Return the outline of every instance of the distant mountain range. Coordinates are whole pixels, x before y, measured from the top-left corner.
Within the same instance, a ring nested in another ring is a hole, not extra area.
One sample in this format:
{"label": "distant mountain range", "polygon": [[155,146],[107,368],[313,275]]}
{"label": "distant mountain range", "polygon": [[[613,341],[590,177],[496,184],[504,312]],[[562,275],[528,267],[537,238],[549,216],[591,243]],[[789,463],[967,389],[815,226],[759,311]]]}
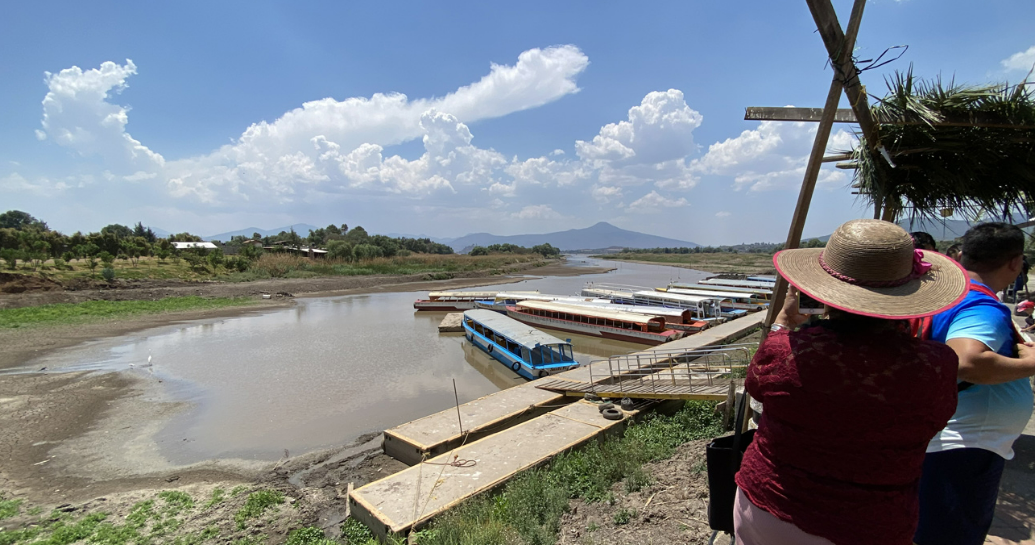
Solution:
{"label": "distant mountain range", "polygon": [[642,248],[667,247],[697,247],[696,243],[636,232],[622,229],[605,222],[600,222],[590,227],[550,233],[503,236],[486,233],[470,234],[447,242],[457,252],[464,252],[475,246],[484,246],[507,243],[528,247],[548,243],[564,251],[600,249],[615,247]]}
{"label": "distant mountain range", "polygon": [[318,227],[308,224],[301,223],[268,230],[252,227],[235,231],[206,236],[201,237],[206,241],[215,241],[228,242],[232,237],[239,236],[251,238],[254,233],[258,233],[263,237],[276,235],[283,231],[288,232],[293,228],[301,237],[308,236],[310,230],[316,230]]}

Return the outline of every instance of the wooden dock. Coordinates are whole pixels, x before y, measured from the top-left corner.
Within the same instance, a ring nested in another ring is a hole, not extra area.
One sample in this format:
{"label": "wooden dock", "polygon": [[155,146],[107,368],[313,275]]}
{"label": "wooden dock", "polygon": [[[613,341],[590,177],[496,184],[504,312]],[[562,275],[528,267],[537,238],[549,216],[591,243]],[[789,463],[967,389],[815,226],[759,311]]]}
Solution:
{"label": "wooden dock", "polygon": [[[638,411],[626,412],[624,421],[610,421],[603,418],[594,404],[538,387],[550,381],[565,381],[565,387],[590,388],[595,381],[599,393],[605,378],[614,373],[606,360],[497,392],[460,406],[460,423],[455,407],[385,431],[385,453],[413,466],[398,473],[352,491],[349,495],[350,511],[380,536],[417,528],[464,500],[500,485],[524,470],[546,462],[558,454],[595,438],[621,425]],[[633,354],[655,362],[664,361],[657,352],[690,351],[731,343],[756,331],[764,318],[764,313],[756,313],[652,349]],[[715,380],[715,392],[700,390],[696,399],[727,399],[729,382],[720,388]],[[474,466],[462,467],[450,465],[455,459],[475,461]],[[638,397],[625,392],[612,392],[608,397]],[[668,399],[656,389],[654,399]]]}
{"label": "wooden dock", "polygon": [[456,313],[450,313],[445,315],[445,316],[438,326],[438,332],[443,333],[449,332],[454,333],[458,332],[462,333],[464,331],[462,323],[463,319],[463,312],[458,312]]}
{"label": "wooden dock", "polygon": [[370,528],[379,537],[416,529],[438,515],[466,499],[496,487],[522,471],[546,462],[562,452],[580,445],[625,422],[604,419],[594,403],[578,401],[518,425],[462,446],[388,477],[353,490],[349,497],[351,513]]}
{"label": "wooden dock", "polygon": [[[461,405],[459,421],[456,408],[451,408],[393,428],[384,432],[384,453],[408,465],[413,465],[425,458],[436,456],[457,446],[466,438],[469,443],[491,433],[513,426],[574,400],[560,394],[535,388],[533,381],[494,393]],[[463,431],[459,430],[462,422]]]}

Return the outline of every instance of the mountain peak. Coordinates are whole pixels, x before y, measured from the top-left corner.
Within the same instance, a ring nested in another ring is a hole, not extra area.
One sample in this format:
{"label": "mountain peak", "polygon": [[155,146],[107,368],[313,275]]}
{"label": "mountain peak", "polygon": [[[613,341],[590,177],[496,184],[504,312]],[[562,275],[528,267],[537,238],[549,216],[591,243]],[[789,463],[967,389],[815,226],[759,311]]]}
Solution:
{"label": "mountain peak", "polygon": [[643,248],[662,247],[695,247],[695,243],[621,229],[607,222],[598,222],[590,227],[550,233],[498,236],[486,233],[470,234],[448,242],[455,250],[460,251],[476,245],[485,246],[501,243],[509,243],[527,247],[545,243],[549,243],[563,251],[601,249],[613,247]]}

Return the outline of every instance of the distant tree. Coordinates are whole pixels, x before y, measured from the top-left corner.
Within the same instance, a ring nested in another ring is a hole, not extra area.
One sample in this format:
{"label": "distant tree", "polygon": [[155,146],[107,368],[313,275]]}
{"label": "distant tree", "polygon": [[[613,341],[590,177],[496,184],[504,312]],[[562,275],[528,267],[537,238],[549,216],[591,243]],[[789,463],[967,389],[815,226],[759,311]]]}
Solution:
{"label": "distant tree", "polygon": [[6,267],[10,270],[16,270],[17,265],[17,261],[21,252],[17,250],[9,248],[0,249],[0,260],[4,260]]}
{"label": "distant tree", "polygon": [[110,253],[106,251],[102,251],[97,254],[97,256],[106,267],[110,267],[114,261],[115,257]]}
{"label": "distant tree", "polygon": [[126,226],[119,224],[111,224],[102,228],[100,232],[102,235],[109,234],[113,235],[118,239],[127,238],[133,236],[133,230]]}
{"label": "distant tree", "polygon": [[133,236],[138,237],[144,238],[146,242],[153,243],[157,240],[157,236],[151,228],[143,226],[142,222],[138,222],[134,227],[133,232]]}
{"label": "distant tree", "polygon": [[33,216],[25,212],[17,210],[12,210],[0,214],[0,228],[9,228],[19,230],[33,229],[43,231],[49,230],[46,223],[33,217]]}
{"label": "distant tree", "polygon": [[328,257],[335,259],[342,259],[350,262],[354,257],[352,245],[344,240],[331,240],[327,245]]}
{"label": "distant tree", "polygon": [[202,238],[199,236],[191,234],[187,232],[183,232],[169,236],[168,240],[172,242],[202,242]]}
{"label": "distant tree", "polygon": [[252,237],[251,235],[251,240],[254,240],[261,241],[263,238],[261,234],[257,232],[253,232]]}
{"label": "distant tree", "polygon": [[540,254],[546,257],[552,257],[560,255],[560,250],[548,243],[543,243],[545,244],[537,245],[532,247],[532,252]]}
{"label": "distant tree", "polygon": [[352,249],[356,260],[372,259],[374,258],[383,257],[383,250],[378,246],[371,244],[359,244]]}
{"label": "distant tree", "polygon": [[347,232],[346,239],[354,245],[367,243],[369,236],[366,230],[360,226],[356,226]]}
{"label": "distant tree", "polygon": [[210,252],[207,256],[207,261],[214,271],[216,268],[224,263],[224,255],[221,249],[217,248]]}
{"label": "distant tree", "polygon": [[480,256],[489,255],[489,250],[485,247],[479,246],[475,246],[470,250],[469,255],[474,256]]}
{"label": "distant tree", "polygon": [[341,229],[333,224],[331,224],[324,228],[325,232],[329,235],[334,235],[338,236],[342,235]]}

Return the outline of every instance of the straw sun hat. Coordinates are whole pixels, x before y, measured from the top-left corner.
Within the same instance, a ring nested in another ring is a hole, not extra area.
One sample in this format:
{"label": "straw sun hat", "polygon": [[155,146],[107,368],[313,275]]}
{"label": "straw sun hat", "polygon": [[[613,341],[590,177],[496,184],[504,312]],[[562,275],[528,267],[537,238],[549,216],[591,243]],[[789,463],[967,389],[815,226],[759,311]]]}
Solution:
{"label": "straw sun hat", "polygon": [[936,314],[961,302],[968,289],[969,280],[965,271],[958,263],[937,252],[915,250],[910,235],[897,225],[884,221],[863,219],[850,221],[840,226],[831,236],[825,248],[783,250],[774,256],[774,264],[781,275],[802,292],[832,307],[856,314],[889,319],[916,318]]}

